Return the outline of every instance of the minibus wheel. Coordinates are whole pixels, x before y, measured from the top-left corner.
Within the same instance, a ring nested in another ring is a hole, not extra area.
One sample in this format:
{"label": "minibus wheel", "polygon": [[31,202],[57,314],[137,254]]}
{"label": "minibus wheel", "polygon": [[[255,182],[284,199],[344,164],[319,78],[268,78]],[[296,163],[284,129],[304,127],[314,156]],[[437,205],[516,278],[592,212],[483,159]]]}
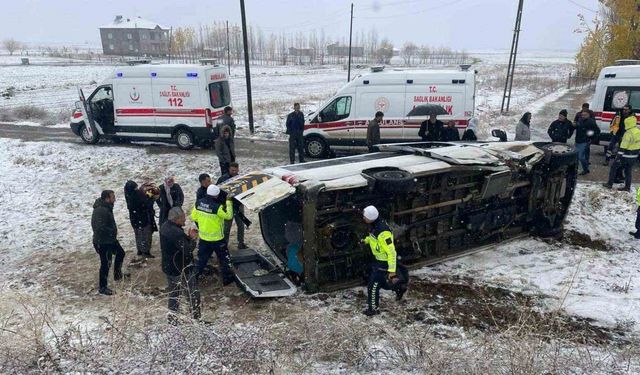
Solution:
{"label": "minibus wheel", "polygon": [[305,152],[309,157],[316,158],[325,158],[328,154],[329,148],[325,140],[320,137],[316,136],[312,136],[305,139]]}
{"label": "minibus wheel", "polygon": [[83,141],[88,144],[96,144],[99,140],[99,138],[98,134],[94,132],[93,136],[90,135],[86,125],[81,125],[79,130],[80,136]]}

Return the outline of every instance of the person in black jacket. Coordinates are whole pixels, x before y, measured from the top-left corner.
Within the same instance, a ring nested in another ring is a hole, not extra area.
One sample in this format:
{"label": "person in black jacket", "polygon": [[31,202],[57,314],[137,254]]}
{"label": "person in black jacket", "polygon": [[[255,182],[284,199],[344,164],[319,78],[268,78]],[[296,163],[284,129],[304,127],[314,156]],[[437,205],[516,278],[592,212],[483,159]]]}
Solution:
{"label": "person in black jacket", "polygon": [[418,134],[422,139],[424,141],[442,141],[442,132],[444,127],[442,121],[437,120],[437,115],[430,115],[429,119],[421,123],[421,126]]}
{"label": "person in black jacket", "polygon": [[[224,230],[225,234],[225,239],[228,246],[232,224],[235,221],[237,229],[237,235],[238,249],[246,249],[248,248],[244,241],[245,225],[243,220],[244,216],[244,208],[235,199],[233,202],[233,220],[225,221],[225,226]],[[216,181],[216,185],[219,185],[232,178],[238,176],[239,172],[239,164],[235,162],[230,164],[229,171],[227,174],[223,175]]]}
{"label": "person in black jacket", "polygon": [[199,180],[200,186],[197,191],[196,194],[196,201],[205,197],[206,197],[206,191],[208,187],[211,183],[211,178],[209,174],[204,173],[199,176]]}
{"label": "person in black jacket", "polygon": [[299,162],[304,164],[304,139],[303,135],[304,129],[304,115],[300,110],[300,103],[294,103],[294,111],[288,114],[286,121],[286,132],[289,136],[289,155],[291,164],[295,164],[295,152],[298,151]]}
{"label": "person in black jacket", "polygon": [[99,285],[99,294],[112,295],[113,291],[108,288],[108,275],[113,256],[115,253],[114,272],[114,280],[119,280],[123,278],[122,267],[125,255],[124,251],[117,239],[117,228],[113,213],[113,207],[116,199],[115,194],[112,190],[103,190],[100,197],[94,202],[91,220],[91,224],[93,232],[93,245],[100,258]]}
{"label": "person in black jacket", "polygon": [[154,199],[154,190],[158,189],[150,185],[143,185],[140,189],[134,181],[128,180],[125,185],[124,191],[131,224],[134,230],[137,252],[137,256],[143,256],[147,258],[155,258],[150,252],[152,244],[152,233],[158,230],[155,220]]}
{"label": "person in black jacket", "polygon": [[475,133],[477,126],[478,120],[475,118],[471,118],[469,121],[467,128],[463,134],[462,139],[462,141],[477,141],[477,137]]}
{"label": "person in black jacket", "polygon": [[550,137],[552,142],[567,143],[567,141],[573,134],[574,128],[572,123],[567,118],[568,113],[566,109],[564,109],[559,112],[558,119],[552,122],[548,130],[548,134]]}
{"label": "person in black jacket", "polygon": [[460,141],[460,136],[458,130],[455,125],[455,121],[452,120],[447,123],[447,127],[443,129],[442,134],[442,142]]}
{"label": "person in black jacket", "polygon": [[168,219],[160,228],[160,241],[162,256],[162,269],[167,277],[169,294],[168,307],[170,311],[168,318],[170,323],[176,323],[177,319],[175,315],[179,310],[179,299],[181,294],[185,294],[189,300],[193,319],[199,319],[201,314],[200,309],[200,294],[197,284],[197,279],[194,264],[193,250],[195,249],[198,233],[195,228],[190,230],[188,236],[182,228],[186,221],[186,216],[181,207],[174,207],[169,210]]}
{"label": "person in black jacket", "polygon": [[575,131],[575,145],[578,152],[578,159],[582,167],[582,171],[579,175],[585,175],[589,173],[589,151],[590,145],[593,139],[597,139],[600,133],[600,129],[595,122],[590,116],[590,110],[583,110],[581,118],[578,122]]}
{"label": "person in black jacket", "polygon": [[579,111],[575,114],[573,124],[574,122],[574,126],[577,126],[578,122],[581,120],[583,111],[588,111],[591,118],[595,119],[594,111],[590,110],[590,106],[589,103],[583,103],[581,107],[581,110]]}
{"label": "person in black jacket", "polygon": [[161,226],[167,219],[168,211],[174,207],[182,207],[184,200],[183,192],[179,184],[175,183],[175,178],[172,176],[168,176],[160,187],[160,197],[157,203],[160,209],[160,215],[159,222]]}

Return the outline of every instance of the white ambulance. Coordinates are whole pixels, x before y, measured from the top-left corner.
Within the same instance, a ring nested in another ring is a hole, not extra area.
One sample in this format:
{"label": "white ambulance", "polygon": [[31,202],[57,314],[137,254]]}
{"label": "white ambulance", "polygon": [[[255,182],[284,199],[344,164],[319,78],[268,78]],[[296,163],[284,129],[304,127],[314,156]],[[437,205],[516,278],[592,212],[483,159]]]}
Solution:
{"label": "white ambulance", "polygon": [[635,61],[636,65],[626,65],[628,61],[623,65],[608,66],[602,69],[597,80],[595,93],[591,105],[591,109],[594,113],[595,119],[601,131],[600,140],[607,141],[611,138],[609,127],[612,120],[625,104],[630,104],[637,118],[640,118],[640,61]]}
{"label": "white ambulance", "polygon": [[306,153],[312,157],[327,157],[333,148],[354,151],[366,148],[367,125],[378,110],[384,112],[384,119],[380,129],[382,143],[390,143],[420,141],[418,134],[421,124],[427,117],[406,117],[413,107],[423,104],[435,104],[443,106],[449,114],[437,117],[444,122],[454,120],[459,131],[463,132],[474,113],[475,101],[476,71],[470,70],[468,65],[464,65],[458,70],[389,70],[382,67],[372,68],[370,72],[358,76],[344,86],[332,97],[319,107],[320,109],[308,116],[304,132]]}
{"label": "white ambulance", "polygon": [[218,65],[190,65],[146,64],[142,65],[119,67],[85,99],[84,93],[79,89],[80,101],[76,103],[76,110],[71,117],[71,130],[87,143],[93,144],[104,138],[116,141],[136,140],[174,142],[182,149],[189,149],[197,145],[206,145],[213,141],[215,119],[222,115],[224,107],[230,105],[231,98],[226,67]]}

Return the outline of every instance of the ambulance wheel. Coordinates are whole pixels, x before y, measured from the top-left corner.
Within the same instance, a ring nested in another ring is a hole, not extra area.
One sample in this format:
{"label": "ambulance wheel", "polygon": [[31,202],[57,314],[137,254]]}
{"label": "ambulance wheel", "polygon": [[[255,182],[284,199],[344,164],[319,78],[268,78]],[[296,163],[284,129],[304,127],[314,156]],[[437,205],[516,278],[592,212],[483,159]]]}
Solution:
{"label": "ambulance wheel", "polygon": [[305,139],[305,152],[309,157],[316,158],[325,158],[329,153],[329,148],[325,140],[320,137],[316,136],[310,136]]}
{"label": "ambulance wheel", "polygon": [[99,141],[99,137],[98,135],[94,133],[92,137],[88,130],[86,125],[81,125],[79,130],[80,136],[83,141],[88,144],[95,144]]}
{"label": "ambulance wheel", "polygon": [[175,141],[178,147],[183,150],[188,150],[193,148],[195,143],[193,134],[189,130],[185,129],[179,129],[174,136]]}

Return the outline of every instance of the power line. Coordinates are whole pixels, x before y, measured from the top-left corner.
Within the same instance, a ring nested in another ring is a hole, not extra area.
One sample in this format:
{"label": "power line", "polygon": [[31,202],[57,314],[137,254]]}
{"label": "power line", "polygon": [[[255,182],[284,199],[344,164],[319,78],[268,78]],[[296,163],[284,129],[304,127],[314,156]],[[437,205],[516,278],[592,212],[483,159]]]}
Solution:
{"label": "power line", "polygon": [[583,9],[594,13],[598,13],[598,11],[594,10],[582,5],[582,4],[575,2],[577,1],[571,0],[566,0],[569,2]]}
{"label": "power line", "polygon": [[383,16],[375,16],[353,17],[360,19],[385,19],[399,17],[403,17],[405,16],[419,14],[439,9],[444,7],[448,7],[457,3],[461,2],[463,0],[456,0],[436,6],[420,10],[412,11],[399,14]]}

